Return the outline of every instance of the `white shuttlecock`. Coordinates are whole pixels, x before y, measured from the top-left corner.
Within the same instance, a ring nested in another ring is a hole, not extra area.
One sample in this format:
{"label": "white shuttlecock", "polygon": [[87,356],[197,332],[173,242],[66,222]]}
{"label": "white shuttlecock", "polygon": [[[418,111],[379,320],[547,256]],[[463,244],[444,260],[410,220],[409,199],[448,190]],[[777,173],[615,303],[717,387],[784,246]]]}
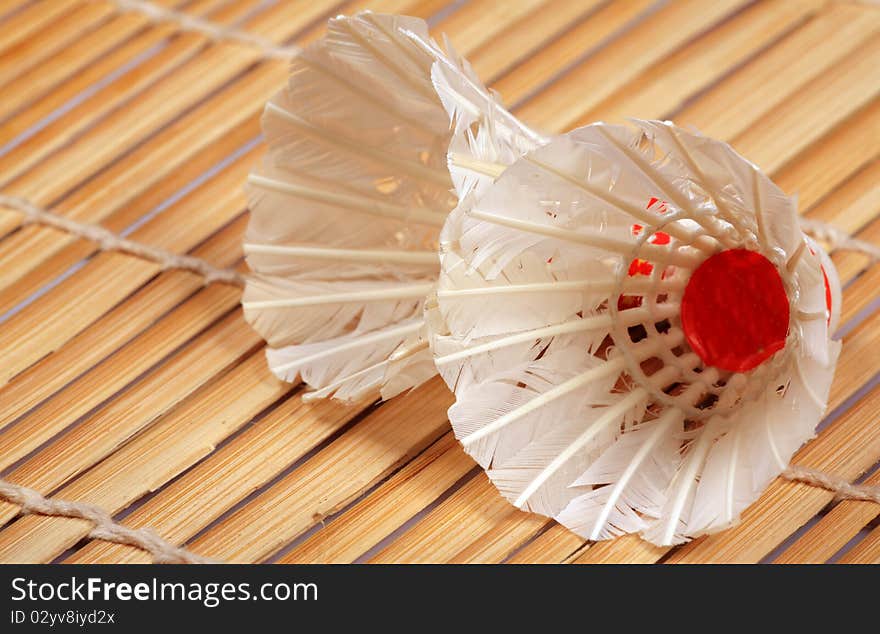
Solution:
{"label": "white shuttlecock", "polygon": [[824,412],[840,344],[829,339],[840,307],[840,288],[831,260],[800,231],[794,202],[757,168],[725,144],[662,122],[641,120],[632,126],[595,124],[572,131],[519,158],[492,183],[466,193],[448,219],[441,238],[441,274],[436,298],[429,302],[435,363],[457,398],[449,416],[458,438],[503,494],[519,508],[550,516],[585,538],[595,540],[636,532],[656,544],[672,544],[729,526],[787,464],[794,451],[812,435]]}
{"label": "white shuttlecock", "polygon": [[290,84],[268,104],[264,118],[268,155],[248,181],[252,216],[244,246],[252,271],[242,300],[246,317],[268,342],[271,371],[286,381],[301,378],[314,389],[306,397],[354,400],[377,392],[387,399],[440,373],[457,396],[449,415],[456,435],[504,495],[518,507],[555,518],[589,540],[636,532],[661,545],[731,526],[810,436],[824,412],[840,344],[829,339],[840,310],[840,284],[830,258],[800,231],[794,202],[753,165],[724,144],[656,120],[628,126],[593,125],[553,138],[537,134],[512,116],[447,44],[441,51],[419,19],[366,13],[331,20],[327,35],[293,59]]}
{"label": "white shuttlecock", "polygon": [[[387,399],[436,375],[426,338],[419,335],[423,325],[423,303],[438,278],[438,234],[448,213],[456,203],[446,159],[453,131],[446,109],[455,103],[466,110],[466,120],[488,120],[500,112],[501,138],[521,137],[520,124],[502,109],[469,68],[448,46],[445,54],[430,37],[422,19],[364,12],[352,17],[338,17],[329,21],[327,34],[292,60],[289,85],[268,103],[262,122],[268,151],[261,165],[250,175],[248,191],[251,215],[243,249],[254,275],[248,278],[242,304],[246,318],[269,344],[267,359],[272,372],[285,381],[301,379],[317,391],[306,393],[309,399],[329,397],[350,401],[378,391]],[[524,142],[522,150],[536,145]]]}

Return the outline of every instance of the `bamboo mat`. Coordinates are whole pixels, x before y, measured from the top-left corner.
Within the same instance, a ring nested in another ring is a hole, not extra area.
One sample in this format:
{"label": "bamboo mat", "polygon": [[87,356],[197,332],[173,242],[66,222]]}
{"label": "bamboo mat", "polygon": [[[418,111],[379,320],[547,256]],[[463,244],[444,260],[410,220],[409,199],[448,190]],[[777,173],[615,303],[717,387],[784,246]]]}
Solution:
{"label": "bamboo mat", "polygon": [[[4,478],[51,496],[97,504],[129,527],[151,527],[167,540],[214,559],[245,562],[758,562],[880,562],[880,506],[869,502],[833,502],[831,493],[802,484],[776,480],[734,529],[669,550],[629,537],[590,545],[546,519],[517,511],[501,498],[452,438],[445,412],[453,399],[438,379],[388,403],[346,407],[331,402],[301,403],[298,388],[275,381],[265,366],[261,340],[242,319],[238,289],[218,282],[205,287],[194,273],[166,270],[131,255],[107,251],[57,230],[23,223],[20,213],[0,208],[0,466]],[[787,191],[798,194],[801,212],[880,243],[880,5],[826,0],[469,0],[351,0],[156,0],[156,4],[237,27],[275,42],[304,44],[320,35],[327,16],[363,9],[419,15],[450,39],[524,120],[546,131],[563,131],[598,119],[667,118],[725,140],[762,167]],[[110,0],[0,0],[0,190],[81,221],[96,222],[139,241],[207,259],[216,266],[241,266],[241,236],[247,221],[242,182],[260,152],[258,118],[264,102],[285,82],[286,64],[242,43],[216,40],[134,12],[120,12]],[[841,335],[845,343],[821,434],[796,454],[795,463],[880,484],[880,269],[858,254],[834,255],[845,286]],[[0,562],[147,562],[143,550],[86,538],[92,526],[83,520],[18,514],[18,507],[0,502]]]}

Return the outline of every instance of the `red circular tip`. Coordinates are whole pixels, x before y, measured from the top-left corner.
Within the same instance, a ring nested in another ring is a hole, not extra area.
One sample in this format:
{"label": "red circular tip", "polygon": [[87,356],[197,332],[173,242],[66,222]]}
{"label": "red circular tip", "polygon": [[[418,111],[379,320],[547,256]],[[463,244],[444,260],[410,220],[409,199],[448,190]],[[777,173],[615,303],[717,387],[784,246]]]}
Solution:
{"label": "red circular tip", "polygon": [[772,263],[760,253],[741,249],[733,249],[716,254],[706,260],[694,271],[685,289],[681,307],[682,326],[688,343],[706,365],[734,372],[744,372],[752,369],[784,347],[789,324],[789,303],[780,275]]}

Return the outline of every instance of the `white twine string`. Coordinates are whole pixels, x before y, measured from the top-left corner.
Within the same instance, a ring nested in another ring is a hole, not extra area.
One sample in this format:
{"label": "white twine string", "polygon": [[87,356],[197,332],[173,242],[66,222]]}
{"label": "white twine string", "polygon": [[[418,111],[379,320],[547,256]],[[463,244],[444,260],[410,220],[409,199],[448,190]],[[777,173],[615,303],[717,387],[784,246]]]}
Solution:
{"label": "white twine string", "polygon": [[825,489],[835,494],[835,500],[849,500],[868,501],[880,504],[880,486],[872,485],[860,485],[854,484],[843,478],[814,469],[791,464],[781,476],[791,481],[801,482],[812,486]]}
{"label": "white twine string", "polygon": [[244,279],[242,274],[232,269],[218,268],[203,259],[191,256],[177,254],[163,249],[127,239],[106,229],[99,225],[80,222],[36,206],[22,198],[0,194],[0,204],[24,214],[24,224],[38,224],[59,229],[71,234],[97,243],[101,250],[125,252],[157,263],[162,270],[175,269],[187,270],[199,274],[206,285],[216,281],[243,287]]}
{"label": "white twine string", "polygon": [[142,15],[155,23],[168,22],[175,24],[182,30],[200,33],[215,41],[225,41],[240,44],[254,48],[260,52],[265,59],[289,59],[294,55],[299,53],[302,49],[296,46],[280,46],[267,39],[233,27],[229,27],[196,17],[183,12],[159,6],[152,3],[140,0],[111,0],[118,10],[122,12],[135,12]]}
{"label": "white twine string", "polygon": [[160,537],[156,532],[149,528],[133,529],[114,521],[112,517],[100,507],[86,503],[46,498],[35,490],[0,479],[0,498],[8,502],[19,506],[22,514],[33,514],[86,520],[94,525],[89,534],[90,538],[136,547],[149,553],[155,563],[181,563],[194,564],[219,563],[169,543]]}

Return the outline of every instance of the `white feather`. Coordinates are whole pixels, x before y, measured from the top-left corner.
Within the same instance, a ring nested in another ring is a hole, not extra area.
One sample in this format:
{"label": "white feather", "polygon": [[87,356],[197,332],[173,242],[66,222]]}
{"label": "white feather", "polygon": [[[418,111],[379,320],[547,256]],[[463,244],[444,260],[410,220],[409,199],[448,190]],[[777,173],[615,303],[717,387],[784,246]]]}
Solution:
{"label": "white feather", "polygon": [[[717,531],[736,523],[741,513],[789,463],[791,457],[802,444],[814,436],[816,423],[824,412],[833,373],[829,368],[805,356],[794,361],[802,368],[794,373],[782,391],[774,384],[769,385],[760,399],[747,404],[729,419],[729,431],[717,440],[709,452],[700,479],[688,528],[691,534]],[[833,366],[836,361],[840,346],[835,342],[826,342],[826,357]]]}
{"label": "white feather", "polygon": [[[480,270],[474,270],[455,252],[443,253],[443,271],[439,284],[438,295],[443,316],[450,328],[468,338],[477,338],[530,329],[575,319],[578,314],[592,313],[607,296],[614,277],[610,273],[603,279],[588,277],[580,288],[574,284],[559,284],[559,282],[571,282],[566,271],[557,271],[553,264],[540,260],[533,254],[522,254],[513,265],[506,267],[497,278],[489,281]],[[497,312],[492,320],[484,319],[485,301],[490,294],[495,294],[504,304],[504,310]]]}
{"label": "white feather", "polygon": [[691,516],[698,482],[705,463],[707,454],[718,435],[718,427],[724,425],[717,419],[711,419],[698,432],[685,449],[680,463],[665,494],[665,502],[656,519],[650,522],[642,534],[647,540],[660,545],[671,545],[687,541],[689,536],[697,532],[691,528]]}
{"label": "white feather", "polygon": [[379,301],[327,301],[353,294],[386,293],[401,288],[389,282],[369,280],[344,281],[296,281],[283,278],[251,279],[246,287],[242,301],[246,318],[267,340],[273,348],[299,343],[312,343],[349,334],[363,334],[407,319],[421,312],[425,286],[415,285],[411,296]]}
{"label": "white feather", "polygon": [[[456,403],[449,411],[450,421],[459,439],[465,439],[491,425],[503,417],[519,411],[534,399],[546,394],[555,385],[560,384],[596,367],[598,363],[582,352],[576,337],[567,337],[564,344],[552,352],[513,367],[508,366],[500,369],[480,382],[459,390]],[[518,417],[501,431],[490,434],[468,447],[476,461],[487,467],[491,464],[508,464],[510,457],[561,425],[558,420],[569,412],[579,412],[594,405],[609,404],[615,399],[609,392],[617,378],[617,374],[609,374],[577,391],[571,392],[549,401],[537,410]],[[536,350],[533,356],[538,356],[541,352]]]}
{"label": "white feather", "polygon": [[[252,214],[243,249],[255,277],[249,278],[243,300],[246,318],[270,344],[269,364],[280,377],[294,381],[298,376],[318,390],[309,394],[310,399],[331,395],[346,401],[379,389],[386,398],[419,384],[434,374],[423,340],[386,337],[417,318],[438,271],[437,249],[440,226],[456,202],[446,161],[454,128],[445,107],[466,99],[473,109],[470,121],[482,145],[486,139],[478,124],[499,117],[505,121],[506,144],[524,132],[475,76],[467,63],[452,52],[448,56],[431,40],[424,20],[366,12],[330,20],[327,34],[292,60],[289,84],[270,101],[262,118],[268,153],[249,179],[248,194]],[[421,347],[392,361],[392,355],[415,344]],[[439,96],[433,80],[445,87]]]}
{"label": "white feather", "polygon": [[[811,253],[809,247],[802,250],[795,272],[801,290],[796,305],[792,308],[797,312],[796,321],[803,351],[807,355],[822,365],[826,365],[830,362],[828,344],[831,333],[830,323],[831,318],[826,305],[826,289],[822,261],[818,255]],[[836,272],[832,267],[832,276],[836,278]],[[838,296],[837,304],[839,308],[840,301]]]}
{"label": "white feather", "polygon": [[348,377],[385,360],[414,335],[418,338],[418,332],[423,323],[420,319],[412,319],[375,330],[365,335],[351,334],[314,343],[267,349],[267,358],[271,371],[282,380],[293,382],[299,377],[308,384],[325,386],[337,383]]}
{"label": "white feather", "polygon": [[802,236],[798,226],[796,206],[793,199],[785,193],[752,163],[746,160],[727,144],[659,121],[634,121],[656,146],[655,151],[674,158],[656,166],[670,182],[679,184],[682,196],[690,204],[728,221],[733,221],[755,231],[762,243],[789,255],[795,251]]}
{"label": "white feather", "polygon": [[660,419],[644,423],[629,432],[621,434],[615,442],[599,456],[579,478],[572,483],[571,487],[602,485],[573,499],[557,517],[558,521],[571,530],[590,540],[607,539],[628,532],[637,532],[646,528],[647,524],[643,517],[658,518],[665,501],[665,490],[680,460],[679,450],[683,417],[679,412],[669,411]]}

